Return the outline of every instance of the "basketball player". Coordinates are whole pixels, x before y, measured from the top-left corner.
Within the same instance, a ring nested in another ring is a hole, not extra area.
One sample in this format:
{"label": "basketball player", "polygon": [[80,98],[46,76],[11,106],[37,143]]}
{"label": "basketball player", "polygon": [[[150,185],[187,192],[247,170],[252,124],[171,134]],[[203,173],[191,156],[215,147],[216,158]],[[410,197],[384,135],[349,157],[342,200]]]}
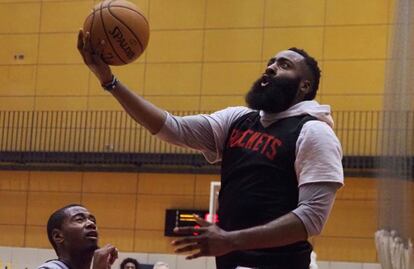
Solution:
{"label": "basketball player", "polygon": [[82,205],[75,204],[71,204],[56,211],[50,216],[47,225],[47,233],[49,240],[57,255],[58,259],[48,261],[40,266],[39,269],[109,269],[118,256],[118,250],[113,246],[108,244],[101,248],[98,247],[98,234],[95,217]]}
{"label": "basketball player", "polygon": [[79,31],[78,48],[86,64],[96,76],[104,88],[111,93],[134,119],[157,137],[173,144],[199,150],[210,163],[221,161],[221,185],[218,214],[219,221],[217,225],[197,219],[202,228],[184,227],[175,228],[177,233],[190,232],[198,235],[183,237],[172,242],[177,253],[190,252],[188,259],[204,256],[216,256],[217,269],[225,269],[241,267],[287,269],[309,269],[312,248],[307,239],[320,233],[329,215],[337,189],[343,185],[342,152],[340,143],[332,130],[333,124],[329,106],[314,101],[320,80],[320,70],[316,61],[303,50],[292,48],[280,52],[270,59],[263,73],[253,84],[246,96],[247,107],[230,107],[210,115],[174,116],[152,104],[129,89],[114,76],[109,66],[102,61],[101,54],[104,42],[94,52],[90,46],[89,35]]}

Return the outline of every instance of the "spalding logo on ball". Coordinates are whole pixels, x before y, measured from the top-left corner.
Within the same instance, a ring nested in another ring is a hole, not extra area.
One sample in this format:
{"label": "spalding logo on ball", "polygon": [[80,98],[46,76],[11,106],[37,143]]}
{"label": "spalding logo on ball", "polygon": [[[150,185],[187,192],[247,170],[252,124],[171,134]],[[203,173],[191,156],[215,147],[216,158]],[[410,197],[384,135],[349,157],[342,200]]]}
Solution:
{"label": "spalding logo on ball", "polygon": [[142,11],[133,3],[123,0],[107,0],[101,2],[94,7],[92,11],[85,20],[83,28],[85,33],[89,31],[92,48],[97,48],[103,39],[106,45],[102,54],[103,60],[110,65],[124,65],[132,62],[138,58],[144,51],[148,45],[149,35],[149,25],[147,20]]}

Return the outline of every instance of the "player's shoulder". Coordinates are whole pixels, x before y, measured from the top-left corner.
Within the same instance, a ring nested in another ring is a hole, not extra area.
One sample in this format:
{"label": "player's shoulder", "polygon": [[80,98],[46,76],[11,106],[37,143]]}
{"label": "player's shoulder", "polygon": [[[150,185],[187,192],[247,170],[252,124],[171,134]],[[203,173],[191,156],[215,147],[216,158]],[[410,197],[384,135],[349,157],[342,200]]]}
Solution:
{"label": "player's shoulder", "polygon": [[254,110],[251,109],[246,107],[241,106],[237,106],[235,107],[228,107],[224,109],[217,111],[210,115],[212,118],[219,119],[232,122],[233,121],[238,118],[243,116],[244,115],[254,111]]}
{"label": "player's shoulder", "polygon": [[304,124],[300,133],[299,140],[313,141],[318,143],[317,144],[321,142],[327,143],[340,144],[339,140],[331,126],[327,123],[323,121],[319,120],[310,120]]}
{"label": "player's shoulder", "polygon": [[303,125],[302,132],[315,133],[325,133],[334,134],[333,130],[329,125],[329,124],[321,120],[316,119],[314,120],[310,120],[308,121]]}
{"label": "player's shoulder", "polygon": [[221,110],[214,112],[217,113],[221,113],[238,114],[244,114],[252,112],[253,110],[247,107],[241,106],[232,106],[225,108]]}
{"label": "player's shoulder", "polygon": [[67,265],[64,263],[58,260],[51,260],[47,261],[38,267],[38,269],[69,269]]}

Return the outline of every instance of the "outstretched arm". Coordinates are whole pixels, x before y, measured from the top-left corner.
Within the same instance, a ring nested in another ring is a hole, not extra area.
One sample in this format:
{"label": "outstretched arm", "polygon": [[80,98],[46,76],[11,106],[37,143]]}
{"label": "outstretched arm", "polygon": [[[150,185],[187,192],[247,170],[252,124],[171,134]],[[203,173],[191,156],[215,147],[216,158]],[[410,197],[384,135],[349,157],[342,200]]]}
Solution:
{"label": "outstretched arm", "polygon": [[266,248],[282,246],[305,240],[309,237],[320,233],[328,217],[334,201],[336,190],[342,185],[335,183],[314,183],[302,185],[299,189],[299,205],[297,209],[265,224],[242,230],[232,231],[228,232],[221,229],[217,226],[199,219],[198,220],[202,228],[196,229],[193,227],[180,227],[176,229],[177,233],[197,233],[200,235],[184,237],[176,240],[171,243],[177,247],[176,252],[180,253],[195,250],[199,251],[186,257],[191,259],[203,256],[220,256],[233,251],[242,250]]}
{"label": "outstretched arm", "polygon": [[[168,116],[167,112],[157,107],[134,92],[129,89],[122,82],[118,81],[110,92],[118,101],[132,118],[153,134],[158,134],[159,138],[170,143],[199,150],[208,155],[209,161],[216,161],[220,159],[219,153],[222,148],[216,149],[221,146],[227,135],[228,128],[234,119],[250,111],[249,109],[240,107],[232,108],[208,115],[197,115],[184,117]],[[78,40],[77,47],[85,63],[103,86],[113,81],[114,77],[110,68],[102,59],[101,56],[105,44],[103,40],[99,47],[94,49],[91,46],[89,33],[85,33],[80,29],[78,36]],[[163,128],[162,132],[159,131]]]}
{"label": "outstretched arm", "polygon": [[112,91],[111,89],[111,94],[115,97],[129,115],[136,121],[141,125],[154,134],[158,133],[162,127],[165,121],[167,115],[165,111],[157,107],[134,92],[130,90],[124,85],[120,82],[118,82],[116,87]]}
{"label": "outstretched arm", "polygon": [[192,259],[203,256],[220,256],[236,250],[242,250],[266,248],[281,246],[290,244],[295,242],[302,241],[307,239],[307,233],[305,227],[299,218],[294,213],[289,213],[281,217],[264,225],[257,226],[247,229],[228,232],[221,229],[216,225],[204,221],[198,217],[198,223],[204,227],[199,228],[189,227],[180,227],[175,229],[176,234],[185,233],[198,233],[200,235],[183,237],[172,242],[172,245],[177,247],[176,252],[180,253],[197,250],[197,252],[187,256],[187,259]]}
{"label": "outstretched arm", "polygon": [[[138,95],[120,82],[118,82],[110,92],[118,101],[132,118],[153,134],[157,133],[160,130],[164,123],[166,118],[166,112],[146,100],[142,97]],[[102,60],[101,53],[105,45],[104,41],[101,42],[100,46],[94,50],[92,49],[90,39],[89,33],[84,33],[83,30],[79,30],[77,47],[85,63],[98,79],[102,85],[107,84],[113,80],[113,75],[109,66]]]}

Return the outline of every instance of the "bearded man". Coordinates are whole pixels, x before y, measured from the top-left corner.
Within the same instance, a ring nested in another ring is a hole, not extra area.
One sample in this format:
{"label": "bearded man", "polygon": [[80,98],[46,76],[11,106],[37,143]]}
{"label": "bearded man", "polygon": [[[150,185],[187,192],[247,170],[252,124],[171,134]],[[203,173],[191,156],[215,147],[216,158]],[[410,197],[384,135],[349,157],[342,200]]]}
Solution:
{"label": "bearded man", "polygon": [[343,184],[342,151],[340,143],[332,130],[333,122],[329,105],[319,105],[314,99],[319,86],[320,72],[317,61],[301,49],[293,48],[279,52],[269,60],[264,72],[253,85],[246,95],[247,107],[230,107],[209,115],[175,116],[157,107],[129,89],[114,76],[109,66],[102,61],[101,52],[105,44],[95,50],[91,48],[88,32],[84,35],[81,29],[78,39],[78,48],[86,64],[99,80],[103,88],[110,92],[136,121],[159,138],[172,144],[199,150],[210,163],[221,162],[221,189],[219,195],[218,224],[212,224],[198,218],[201,228],[187,227],[177,227],[175,232],[195,234],[172,241],[177,253],[190,252],[188,259],[204,256],[216,256],[217,269],[232,269],[240,267],[282,269],[309,269],[312,247],[307,239],[320,233],[326,222],[334,201],[336,192]]}

